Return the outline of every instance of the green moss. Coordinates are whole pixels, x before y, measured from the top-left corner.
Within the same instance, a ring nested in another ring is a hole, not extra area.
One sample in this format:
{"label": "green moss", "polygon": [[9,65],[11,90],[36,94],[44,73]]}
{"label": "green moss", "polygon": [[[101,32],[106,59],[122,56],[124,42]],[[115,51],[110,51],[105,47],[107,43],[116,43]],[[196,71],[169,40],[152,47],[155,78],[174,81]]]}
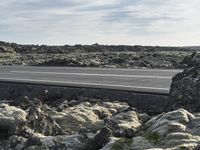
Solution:
{"label": "green moss", "polygon": [[132,145],[132,141],[133,140],[124,138],[122,139],[117,140],[114,144],[113,144],[111,149],[114,150],[122,150],[126,148],[126,147],[130,147],[131,143]]}
{"label": "green moss", "polygon": [[144,137],[150,141],[156,144],[159,143],[160,139],[160,135],[156,133],[145,133]]}
{"label": "green moss", "polygon": [[180,146],[179,149],[182,150],[187,150],[188,148],[184,146]]}

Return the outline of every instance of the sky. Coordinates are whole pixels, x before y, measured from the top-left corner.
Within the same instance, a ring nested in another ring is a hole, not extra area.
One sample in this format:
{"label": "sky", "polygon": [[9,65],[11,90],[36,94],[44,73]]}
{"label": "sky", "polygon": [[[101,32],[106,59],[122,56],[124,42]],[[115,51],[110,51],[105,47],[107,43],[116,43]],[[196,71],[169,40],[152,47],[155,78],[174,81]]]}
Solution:
{"label": "sky", "polygon": [[107,45],[149,45],[172,46],[195,46],[200,45],[200,0],[1,0],[0,5],[0,41],[14,42],[22,44],[37,44],[58,45],[71,44],[69,45],[80,44],[92,44],[97,43]]}

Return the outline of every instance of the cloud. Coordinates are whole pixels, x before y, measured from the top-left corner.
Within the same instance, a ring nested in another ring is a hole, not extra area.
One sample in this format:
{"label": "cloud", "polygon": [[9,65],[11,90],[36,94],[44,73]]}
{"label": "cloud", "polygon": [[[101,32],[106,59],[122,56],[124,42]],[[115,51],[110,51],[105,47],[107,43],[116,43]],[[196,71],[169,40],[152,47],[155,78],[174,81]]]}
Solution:
{"label": "cloud", "polygon": [[75,44],[79,43],[84,44],[100,43],[105,44],[123,44],[162,45],[198,45],[200,42],[200,38],[198,38],[200,21],[200,0],[167,0],[125,0],[127,1],[119,0],[72,0],[21,0],[2,0],[0,4],[0,40],[12,41],[22,43],[49,44]]}

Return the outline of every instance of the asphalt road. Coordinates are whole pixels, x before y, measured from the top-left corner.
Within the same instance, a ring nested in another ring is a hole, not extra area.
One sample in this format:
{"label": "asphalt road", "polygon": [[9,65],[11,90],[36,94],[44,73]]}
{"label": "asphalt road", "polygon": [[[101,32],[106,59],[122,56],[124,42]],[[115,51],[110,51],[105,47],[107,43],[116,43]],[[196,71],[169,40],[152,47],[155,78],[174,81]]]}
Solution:
{"label": "asphalt road", "polygon": [[113,89],[129,91],[147,92],[165,94],[169,93],[170,86],[172,77],[179,72],[183,70],[172,70],[150,69],[125,69],[103,68],[91,68],[69,67],[46,67],[12,66],[6,67],[8,66],[0,66],[0,81],[7,82],[26,83],[30,83],[48,85],[70,86],[75,87],[89,87],[94,88]]}

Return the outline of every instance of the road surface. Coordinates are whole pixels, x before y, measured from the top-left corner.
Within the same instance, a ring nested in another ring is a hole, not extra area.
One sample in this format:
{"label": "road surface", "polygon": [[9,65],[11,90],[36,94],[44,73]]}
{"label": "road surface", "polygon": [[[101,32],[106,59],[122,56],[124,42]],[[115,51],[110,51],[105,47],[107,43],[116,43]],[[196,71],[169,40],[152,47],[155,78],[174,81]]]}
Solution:
{"label": "road surface", "polygon": [[91,68],[69,67],[41,67],[19,66],[0,66],[0,81],[6,82],[29,83],[48,85],[54,85],[76,87],[89,87],[94,88],[113,89],[129,91],[145,92],[165,94],[168,94],[171,82],[172,77],[179,72],[183,70],[172,70],[150,69],[126,69],[104,68]]}

